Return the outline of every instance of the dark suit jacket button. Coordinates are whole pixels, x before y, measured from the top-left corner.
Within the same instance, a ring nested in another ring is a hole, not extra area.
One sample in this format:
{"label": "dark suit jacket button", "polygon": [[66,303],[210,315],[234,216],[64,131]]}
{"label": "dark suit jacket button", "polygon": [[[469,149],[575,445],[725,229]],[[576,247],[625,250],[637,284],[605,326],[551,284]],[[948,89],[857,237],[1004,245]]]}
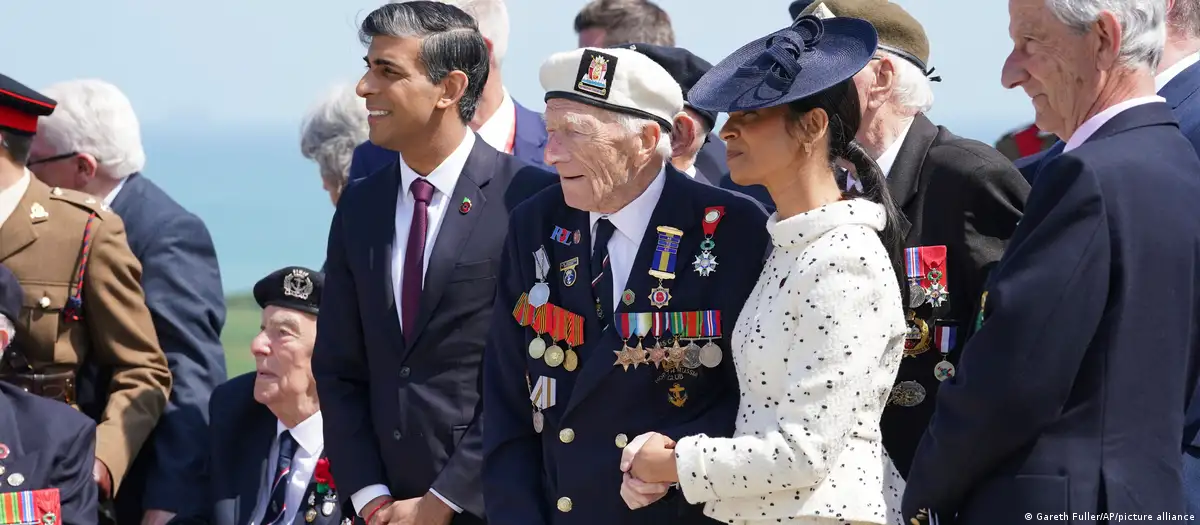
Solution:
{"label": "dark suit jacket button", "polygon": [[402,378],[406,378],[410,376],[411,371],[409,367],[405,366],[400,369],[400,377]]}
{"label": "dark suit jacket button", "polygon": [[400,431],[398,430],[394,430],[393,433],[393,438],[398,441],[402,439],[402,435]]}

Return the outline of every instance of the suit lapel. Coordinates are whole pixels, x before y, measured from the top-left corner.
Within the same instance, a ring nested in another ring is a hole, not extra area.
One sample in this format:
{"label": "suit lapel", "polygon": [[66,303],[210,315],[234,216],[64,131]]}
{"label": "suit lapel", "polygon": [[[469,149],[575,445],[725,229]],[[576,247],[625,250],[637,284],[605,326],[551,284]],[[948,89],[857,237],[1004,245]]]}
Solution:
{"label": "suit lapel", "polygon": [[[38,238],[37,231],[37,226],[45,221],[49,217],[45,210],[50,197],[50,188],[30,174],[30,183],[25,193],[10,216],[0,228],[0,263],[32,243]],[[35,216],[34,212],[35,204],[41,209],[41,213]]]}
{"label": "suit lapel", "polygon": [[[689,231],[702,211],[696,211],[688,184],[695,184],[688,176],[667,165],[663,190],[645,231],[627,281],[626,288],[634,292],[634,301],[630,306],[618,301],[617,315],[628,312],[671,311],[670,305],[660,310],[651,306],[649,299],[650,290],[658,286],[658,280],[648,274],[658,242],[658,226],[669,226],[685,232],[680,242],[674,273],[678,275],[687,270],[691,253],[701,240]],[[603,332],[584,358],[577,381],[572,391],[564,416],[572,410],[614,369],[615,356],[612,351],[620,349],[623,344],[615,326],[609,318],[609,328]],[[674,291],[675,280],[664,281],[663,286]]]}
{"label": "suit lapel", "polygon": [[[484,214],[482,208],[487,204],[483,189],[490,181],[498,164],[500,153],[489,146],[477,136],[476,141],[455,187],[454,194],[450,198],[428,262],[415,328],[411,334],[405,334],[405,357],[411,352],[431,318],[443,294],[446,285],[473,230]],[[462,213],[460,208],[467,198],[470,202],[473,212]]]}
{"label": "suit lapel", "polygon": [[245,433],[247,444],[237,464],[245,466],[241,469],[234,467],[233,472],[241,471],[245,473],[238,482],[237,524],[249,523],[258,501],[260,491],[270,491],[270,486],[262,487],[264,482],[269,483],[270,476],[267,470],[270,465],[270,456],[271,448],[276,436],[276,419],[266,407],[254,402],[248,413],[248,426]]}
{"label": "suit lapel", "polygon": [[1186,68],[1168,83],[1159,91],[1159,95],[1166,99],[1173,110],[1178,108],[1195,93],[1200,90],[1200,61]]}
{"label": "suit lapel", "polygon": [[370,179],[367,185],[378,184],[378,188],[370,187],[370,204],[363,207],[368,215],[364,216],[364,224],[358,228],[352,228],[348,235],[358,231],[368,232],[367,266],[369,274],[368,283],[378,283],[376,315],[383,315],[382,324],[384,331],[383,340],[399,342],[404,340],[401,328],[392,269],[395,238],[395,217],[399,195],[400,177],[399,163],[392,163],[387,170]]}
{"label": "suit lapel", "polygon": [[887,176],[889,192],[898,207],[903,213],[901,224],[902,237],[906,238],[911,228],[911,221],[907,218],[916,216],[920,210],[913,209],[912,205],[919,188],[919,183],[924,161],[939,130],[922,114],[918,114],[914,119],[905,139]]}
{"label": "suit lapel", "polygon": [[140,200],[135,197],[141,193],[142,184],[145,179],[139,173],[134,173],[127,177],[123,185],[111,204],[111,208],[119,215],[125,215],[130,207],[136,202]]}

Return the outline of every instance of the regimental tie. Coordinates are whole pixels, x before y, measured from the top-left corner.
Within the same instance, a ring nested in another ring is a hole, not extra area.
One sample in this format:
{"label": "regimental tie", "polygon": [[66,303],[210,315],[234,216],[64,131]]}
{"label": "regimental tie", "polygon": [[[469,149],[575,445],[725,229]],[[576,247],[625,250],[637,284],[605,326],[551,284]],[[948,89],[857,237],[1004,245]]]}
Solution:
{"label": "regimental tie", "polygon": [[269,502],[261,524],[266,525],[272,525],[281,522],[286,510],[286,499],[287,487],[289,486],[292,472],[292,461],[298,444],[288,431],[283,431],[279,437],[279,452],[276,469],[271,489]]}
{"label": "regimental tie", "polygon": [[606,330],[609,324],[606,320],[614,310],[612,303],[613,280],[609,268],[609,255],[608,244],[615,231],[615,226],[606,218],[601,217],[597,223],[597,231],[592,251],[590,267],[593,274],[591,284],[596,302],[597,315]]}

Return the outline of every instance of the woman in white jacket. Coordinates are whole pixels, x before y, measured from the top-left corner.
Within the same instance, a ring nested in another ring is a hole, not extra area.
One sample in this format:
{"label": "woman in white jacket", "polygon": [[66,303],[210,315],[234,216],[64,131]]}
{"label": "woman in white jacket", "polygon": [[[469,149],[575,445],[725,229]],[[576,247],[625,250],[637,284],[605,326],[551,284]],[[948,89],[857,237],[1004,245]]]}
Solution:
{"label": "woman in white jacket", "polygon": [[[899,506],[903,483],[882,447],[879,424],[902,354],[904,323],[899,284],[899,220],[880,169],[853,140],[860,118],[859,99],[851,78],[873,58],[877,43],[875,28],[861,19],[805,17],[790,27],[745,46],[713,68],[689,93],[689,102],[698,108],[730,113],[721,133],[727,144],[732,180],[742,185],[763,184],[779,209],[767,222],[775,248],[739,318],[731,348],[739,379],[741,402],[734,437],[688,436],[675,443],[660,434],[641,435],[626,450],[621,467],[627,473],[621,492],[633,509],[659,498],[666,484],[677,483],[688,503],[704,503],[707,516],[732,524],[770,523],[901,523]],[[836,174],[838,159],[852,163],[864,193],[857,197],[843,196]]]}

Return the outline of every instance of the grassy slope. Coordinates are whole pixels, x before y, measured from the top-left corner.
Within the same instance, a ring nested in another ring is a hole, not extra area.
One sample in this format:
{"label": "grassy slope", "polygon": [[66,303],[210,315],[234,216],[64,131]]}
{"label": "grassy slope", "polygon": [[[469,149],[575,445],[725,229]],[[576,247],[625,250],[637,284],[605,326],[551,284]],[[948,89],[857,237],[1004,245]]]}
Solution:
{"label": "grassy slope", "polygon": [[261,318],[261,310],[250,294],[241,294],[226,297],[227,316],[222,335],[222,340],[225,350],[228,375],[231,378],[254,369],[254,361],[249,350],[250,342],[258,334]]}

